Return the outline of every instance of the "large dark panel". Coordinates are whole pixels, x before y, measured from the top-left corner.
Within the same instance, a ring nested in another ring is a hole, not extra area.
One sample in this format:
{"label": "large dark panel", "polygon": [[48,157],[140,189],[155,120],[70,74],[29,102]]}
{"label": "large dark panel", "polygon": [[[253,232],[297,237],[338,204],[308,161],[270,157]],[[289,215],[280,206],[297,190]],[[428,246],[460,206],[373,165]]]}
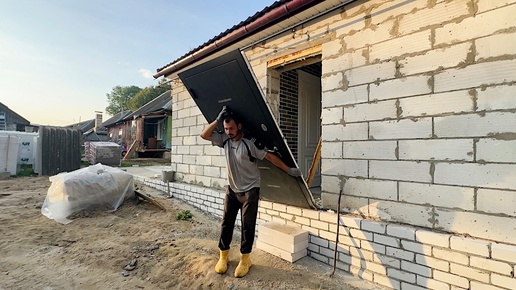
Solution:
{"label": "large dark panel", "polygon": [[[288,166],[295,167],[296,163],[280,130],[268,107],[253,75],[250,70],[248,65],[241,52],[237,50],[178,74],[180,78],[208,122],[212,122],[217,116],[221,109],[225,105],[243,120],[245,131],[245,137],[249,139],[256,138],[258,146],[264,146],[267,150],[275,152]],[[302,177],[296,178],[290,176],[265,160],[259,162],[262,178],[261,195],[263,199],[306,208],[316,208],[313,198]],[[218,130],[222,131],[223,127],[220,123]]]}

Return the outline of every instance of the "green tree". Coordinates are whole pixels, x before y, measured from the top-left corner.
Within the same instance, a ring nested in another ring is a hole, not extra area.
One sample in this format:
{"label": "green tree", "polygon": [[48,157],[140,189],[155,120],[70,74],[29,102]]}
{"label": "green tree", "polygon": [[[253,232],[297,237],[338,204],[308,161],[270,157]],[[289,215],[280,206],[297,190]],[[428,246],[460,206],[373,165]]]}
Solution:
{"label": "green tree", "polygon": [[128,109],[135,111],[139,108],[162,94],[170,89],[168,85],[160,84],[161,85],[147,87],[139,91],[133,98],[129,100],[127,105]]}
{"label": "green tree", "polygon": [[106,112],[111,115],[114,115],[118,113],[128,109],[128,103],[136,94],[142,90],[140,87],[134,86],[117,86],[112,89],[111,93],[106,94],[108,102],[108,106],[106,108]]}

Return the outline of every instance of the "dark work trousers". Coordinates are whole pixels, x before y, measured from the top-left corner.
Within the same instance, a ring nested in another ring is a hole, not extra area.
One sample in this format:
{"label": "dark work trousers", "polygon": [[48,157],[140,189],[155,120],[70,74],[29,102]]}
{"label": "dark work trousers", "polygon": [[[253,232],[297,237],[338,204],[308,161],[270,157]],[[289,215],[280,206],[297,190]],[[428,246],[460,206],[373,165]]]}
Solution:
{"label": "dark work trousers", "polygon": [[255,236],[255,231],[258,208],[259,194],[260,188],[256,187],[246,192],[236,193],[228,186],[227,187],[224,203],[224,209],[221,228],[221,233],[219,243],[219,250],[229,250],[231,242],[238,211],[241,210],[241,220],[242,224],[241,229],[241,245],[240,252],[243,254],[247,254],[251,252]]}

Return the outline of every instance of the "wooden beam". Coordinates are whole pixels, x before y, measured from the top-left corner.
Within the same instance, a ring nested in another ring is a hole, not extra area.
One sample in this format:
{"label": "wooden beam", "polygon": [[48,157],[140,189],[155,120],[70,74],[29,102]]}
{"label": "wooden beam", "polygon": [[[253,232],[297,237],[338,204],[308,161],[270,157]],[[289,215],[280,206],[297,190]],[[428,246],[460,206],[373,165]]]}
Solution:
{"label": "wooden beam", "polygon": [[306,182],[309,188],[313,180],[316,172],[321,158],[321,155],[322,137],[320,137],[315,151],[313,157],[312,163],[308,172],[308,176],[307,177]]}

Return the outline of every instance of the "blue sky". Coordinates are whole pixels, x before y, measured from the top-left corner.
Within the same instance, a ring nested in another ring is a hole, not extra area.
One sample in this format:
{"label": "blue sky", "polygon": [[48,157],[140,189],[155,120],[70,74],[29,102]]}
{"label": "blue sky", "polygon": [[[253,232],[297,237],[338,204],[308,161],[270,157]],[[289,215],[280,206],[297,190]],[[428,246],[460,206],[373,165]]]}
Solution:
{"label": "blue sky", "polygon": [[255,13],[272,4],[275,0],[222,0],[218,1],[198,0],[150,0],[146,1],[122,0],[0,0],[0,101],[32,123],[44,125],[66,125],[94,118],[95,111],[104,111],[104,121],[109,117],[105,112],[107,96],[116,85],[125,86],[135,85],[143,88],[158,83],[152,77],[155,71]]}

